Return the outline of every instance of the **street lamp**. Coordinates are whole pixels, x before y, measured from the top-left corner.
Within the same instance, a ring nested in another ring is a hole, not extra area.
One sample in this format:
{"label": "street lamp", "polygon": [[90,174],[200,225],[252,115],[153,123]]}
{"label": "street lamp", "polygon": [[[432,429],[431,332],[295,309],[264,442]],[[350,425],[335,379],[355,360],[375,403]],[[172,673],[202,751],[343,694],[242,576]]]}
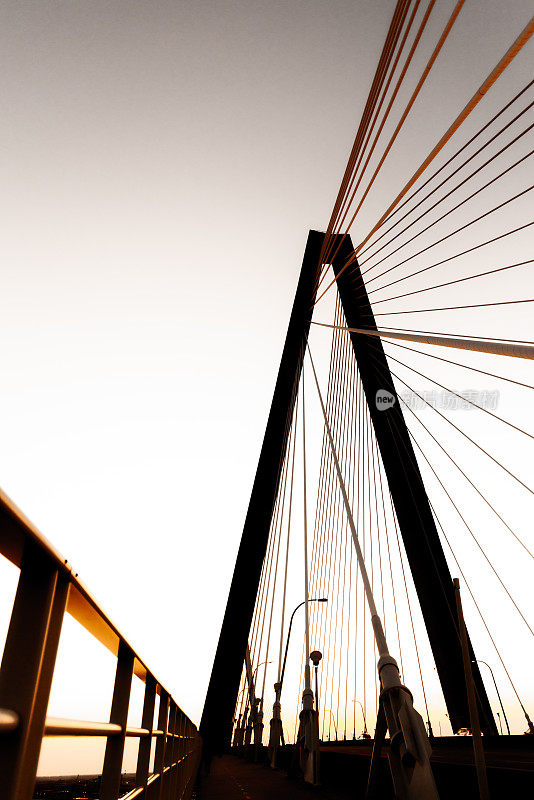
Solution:
{"label": "street lamp", "polygon": [[253,679],[256,674],[257,670],[263,665],[272,663],[272,661],[266,661],[262,662],[254,669],[253,674]]}
{"label": "street lamp", "polygon": [[[236,709],[240,707],[239,704],[239,700],[244,691],[248,688],[246,684],[245,684],[239,693],[237,697],[236,704]],[[239,719],[241,716],[241,714],[239,714]]]}
{"label": "street lamp", "polygon": [[[292,626],[293,619],[295,614],[298,609],[304,605],[306,601],[303,601],[295,608],[291,615],[287,638],[282,669],[280,679],[279,695],[281,693],[285,671],[289,643]],[[313,598],[308,600],[308,602],[328,602],[328,598]]]}
{"label": "street lamp", "polygon": [[322,658],[322,654],[319,650],[315,650],[310,654],[310,658],[315,668],[315,699],[316,711],[319,712],[318,697],[318,666]]}
{"label": "street lamp", "polygon": [[[247,729],[252,730],[253,724],[252,717],[255,717],[256,713],[261,712],[261,706],[259,710],[257,707],[261,702],[261,698],[256,698],[256,689],[254,679],[259,668],[264,665],[271,663],[273,661],[264,661],[257,665],[252,674],[251,680],[248,686],[244,685],[242,692],[248,689],[248,694],[246,703],[244,716],[247,720]],[[254,689],[254,698],[252,695],[252,689]],[[250,714],[249,711],[249,704],[250,706]]]}
{"label": "street lamp", "polygon": [[[252,674],[252,679],[251,683],[254,684],[254,678],[256,674],[258,669],[262,666],[269,663],[272,663],[272,661],[264,661],[257,665]],[[248,689],[249,693],[249,697],[247,700],[246,706],[248,707],[248,700],[252,698],[250,698],[250,692],[251,688],[250,684],[248,687],[245,683],[245,685],[239,694],[238,697],[246,690]]]}
{"label": "street lamp", "polygon": [[272,661],[264,661],[257,665],[255,669],[253,670],[252,675],[252,685],[254,686],[254,690],[256,688],[254,682],[255,677],[257,672],[259,668],[265,665],[272,663]]}
{"label": "street lamp", "polygon": [[323,713],[329,712],[332,719],[334,723],[335,732],[336,736],[336,742],[338,739],[338,733],[337,726],[335,718],[331,709],[325,709],[325,712]]}
{"label": "street lamp", "polygon": [[[236,703],[236,707],[239,708],[239,702],[240,698],[244,691],[248,690],[250,688],[245,684],[239,693],[237,697]],[[248,705],[248,699],[247,699],[244,710],[246,715],[246,713]],[[240,718],[241,717],[241,713],[240,712],[239,717]]]}
{"label": "street lamp", "polygon": [[[276,751],[281,737],[283,744],[283,731],[281,719],[281,694],[285,672],[290,638],[294,616],[297,610],[307,603],[306,600],[297,605],[292,614],[290,620],[287,637],[283,662],[279,681],[274,685],[275,693],[275,701],[273,705],[273,717],[271,721],[271,732],[269,745],[272,750],[271,766],[275,767],[276,757]],[[316,687],[317,685],[317,667],[321,657],[320,651],[315,651],[310,656],[316,667]],[[327,598],[310,598],[307,602],[327,602]],[[314,774],[316,775],[316,768],[314,765]],[[309,670],[308,663],[305,670]],[[313,698],[313,693],[310,693]]]}
{"label": "street lamp", "polygon": [[501,708],[506,725],[509,736],[510,734],[510,729],[508,721],[497,685],[493,671],[489,664],[485,661],[474,659],[472,663],[478,662],[486,665],[490,671],[495,687]]}
{"label": "street lamp", "polygon": [[361,702],[355,698],[354,697],[353,702],[353,703],[357,703],[360,705],[364,722],[364,730],[362,736],[367,739],[367,738],[371,738],[368,732],[367,728],[366,717],[365,713],[364,708]]}

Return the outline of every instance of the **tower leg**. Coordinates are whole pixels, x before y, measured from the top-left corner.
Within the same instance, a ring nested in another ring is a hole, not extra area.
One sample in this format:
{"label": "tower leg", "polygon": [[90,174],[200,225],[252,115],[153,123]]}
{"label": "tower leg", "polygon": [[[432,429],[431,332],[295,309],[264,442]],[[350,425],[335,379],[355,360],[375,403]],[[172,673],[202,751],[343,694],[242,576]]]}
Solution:
{"label": "tower leg", "polygon": [[[267,545],[274,504],[279,488],[281,469],[287,448],[289,425],[292,415],[315,296],[319,260],[324,234],[310,230],[283,351],[266,430],[237,558],[200,726],[206,756],[222,752],[230,743],[233,716],[259,582]],[[411,570],[453,729],[470,726],[456,610],[450,574],[380,338],[351,334],[352,344]],[[353,248],[348,235],[337,253],[333,267],[348,327],[377,328],[357,262],[340,272]],[[482,730],[486,734],[498,734],[478,665],[474,660],[473,671]],[[393,396],[394,402],[385,412],[376,406],[376,393],[384,389]]]}
{"label": "tower leg", "polygon": [[[457,614],[452,580],[399,401],[380,338],[350,333],[357,364],[393,501],[411,572],[413,577],[453,730],[470,726]],[[337,279],[337,285],[348,327],[376,329],[375,320],[358,264],[354,263],[342,272],[343,267],[354,249],[348,235],[343,242],[332,266]],[[482,730],[486,735],[498,732],[478,666],[474,660],[473,671]],[[377,400],[384,390],[395,399],[384,409]],[[471,659],[476,658],[470,644]]]}
{"label": "tower leg", "polygon": [[260,577],[268,540],[272,514],[279,487],[281,470],[287,447],[289,423],[292,417],[303,357],[305,340],[309,330],[311,311],[315,298],[315,291],[320,252],[324,234],[310,230],[285,342],[267,425],[235,567],[199,730],[204,742],[204,751],[208,758],[213,754],[222,752],[230,742],[232,721]]}

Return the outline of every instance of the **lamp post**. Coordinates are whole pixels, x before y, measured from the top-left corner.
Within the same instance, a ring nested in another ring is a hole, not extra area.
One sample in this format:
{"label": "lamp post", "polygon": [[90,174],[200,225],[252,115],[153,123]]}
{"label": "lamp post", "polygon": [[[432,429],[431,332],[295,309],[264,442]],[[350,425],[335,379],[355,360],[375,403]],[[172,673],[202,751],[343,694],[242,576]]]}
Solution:
{"label": "lamp post", "polygon": [[495,687],[501,708],[507,729],[509,736],[510,734],[510,729],[507,717],[504,708],[501,697],[495,678],[494,674],[492,669],[488,663],[479,659],[476,659],[472,662],[476,661],[486,665],[490,671]]}
{"label": "lamp post", "polygon": [[[334,723],[335,732],[336,736],[336,741],[338,741],[338,731],[336,722],[335,718],[331,709],[325,709],[325,713],[328,712],[329,712],[332,719]],[[330,736],[329,739],[330,741]]]}
{"label": "lamp post", "polygon": [[[239,712],[238,716],[234,720],[235,724],[233,742],[234,747],[242,744],[243,735],[244,733],[246,713],[248,709],[246,703],[243,713]],[[245,683],[238,695],[236,703],[236,711],[240,706],[239,701],[242,694],[248,688]]]}
{"label": "lamp post", "polygon": [[[273,717],[271,721],[271,731],[269,745],[271,752],[271,766],[276,767],[276,753],[281,739],[283,744],[283,731],[281,719],[281,694],[285,672],[292,625],[296,611],[308,602],[327,602],[327,598],[311,598],[300,603],[296,606],[291,615],[286,642],[284,656],[281,670],[279,680],[274,686],[275,692],[275,701],[273,705]],[[313,655],[317,655],[318,651],[314,651]],[[314,771],[316,776],[317,770],[315,766]],[[317,665],[316,667],[316,676],[317,674]]]}
{"label": "lamp post", "polygon": [[[247,687],[246,684],[245,684],[239,693],[237,698],[236,705],[236,711],[239,707],[239,701],[241,696]],[[241,713],[239,713],[239,717],[241,717]]]}
{"label": "lamp post", "polygon": [[[256,698],[255,693],[255,677],[258,670],[261,666],[273,662],[269,661],[264,661],[257,665],[252,674],[249,686],[244,688],[248,688],[249,693],[245,707],[245,712],[243,722],[246,720],[245,733],[245,744],[248,745],[252,736],[252,732],[256,731],[254,735],[256,739],[260,736],[263,729],[262,718],[262,707],[261,698]],[[252,688],[254,688],[254,697],[252,697]]]}
{"label": "lamp post", "polygon": [[[239,693],[237,698],[236,705],[236,707],[239,703],[239,699],[243,693],[243,692],[248,691],[250,692],[249,687],[246,683],[245,684]],[[248,710],[248,702],[250,698],[248,697],[246,701],[245,702],[245,706],[243,710],[246,713]]]}
{"label": "lamp post", "polygon": [[367,738],[371,738],[368,732],[367,728],[366,717],[365,713],[364,708],[361,702],[355,698],[354,697],[353,702],[353,703],[357,703],[360,705],[364,722],[364,730],[362,736],[367,739]]}
{"label": "lamp post", "polygon": [[[262,742],[263,727],[263,691],[261,698],[254,698],[254,702],[257,704],[256,715],[256,721],[254,727],[254,742],[256,751],[255,756],[256,761],[258,757],[258,749]],[[257,665],[253,672],[252,681],[253,686],[255,686],[255,677],[259,668],[265,665],[272,663],[272,661],[264,661]]]}
{"label": "lamp post", "polygon": [[[254,678],[256,674],[258,669],[262,666],[269,663],[272,663],[272,661],[264,661],[257,665],[252,674],[252,685],[254,685]],[[247,689],[249,689],[249,700],[250,698],[250,688],[245,685],[241,691],[240,694]],[[247,701],[246,707],[245,709],[245,713],[247,710],[248,704],[248,700]],[[255,697],[254,700],[256,699]]]}
{"label": "lamp post", "polygon": [[255,676],[258,669],[263,665],[272,663],[272,661],[265,661],[258,664],[258,666],[254,669],[253,673],[253,677]]}
{"label": "lamp post", "polygon": [[[280,678],[280,682],[279,695],[281,693],[285,671],[287,657],[290,638],[293,620],[295,614],[298,609],[304,605],[306,601],[302,601],[294,610],[291,615],[286,644],[283,663]],[[328,602],[328,598],[312,598],[307,601],[310,602]]]}
{"label": "lamp post", "polygon": [[[257,665],[252,674],[252,683],[255,687],[254,679],[258,670],[261,666],[266,665],[272,663],[272,661],[264,661]],[[260,710],[262,710],[262,700]]]}

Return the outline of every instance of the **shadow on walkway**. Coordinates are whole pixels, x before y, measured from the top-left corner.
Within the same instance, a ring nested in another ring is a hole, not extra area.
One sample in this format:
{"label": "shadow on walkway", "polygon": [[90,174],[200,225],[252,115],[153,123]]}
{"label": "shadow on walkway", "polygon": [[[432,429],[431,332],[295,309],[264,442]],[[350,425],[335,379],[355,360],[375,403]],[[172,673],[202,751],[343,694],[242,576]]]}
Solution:
{"label": "shadow on walkway", "polygon": [[285,773],[232,756],[224,756],[220,758],[213,758],[210,774],[202,776],[197,796],[199,800],[314,800],[347,800],[349,795],[334,793],[321,787],[313,787],[299,780],[288,779]]}

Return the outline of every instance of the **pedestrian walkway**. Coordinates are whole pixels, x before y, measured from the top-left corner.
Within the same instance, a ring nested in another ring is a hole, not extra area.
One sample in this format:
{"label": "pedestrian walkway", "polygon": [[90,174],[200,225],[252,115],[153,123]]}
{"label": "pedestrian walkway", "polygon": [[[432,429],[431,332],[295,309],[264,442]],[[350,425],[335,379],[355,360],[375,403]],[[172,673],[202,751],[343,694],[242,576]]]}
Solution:
{"label": "pedestrian walkway", "polygon": [[203,774],[197,800],[344,800],[344,796],[328,791],[323,788],[310,786],[301,781],[287,778],[285,773],[232,756],[213,759],[209,776]]}

